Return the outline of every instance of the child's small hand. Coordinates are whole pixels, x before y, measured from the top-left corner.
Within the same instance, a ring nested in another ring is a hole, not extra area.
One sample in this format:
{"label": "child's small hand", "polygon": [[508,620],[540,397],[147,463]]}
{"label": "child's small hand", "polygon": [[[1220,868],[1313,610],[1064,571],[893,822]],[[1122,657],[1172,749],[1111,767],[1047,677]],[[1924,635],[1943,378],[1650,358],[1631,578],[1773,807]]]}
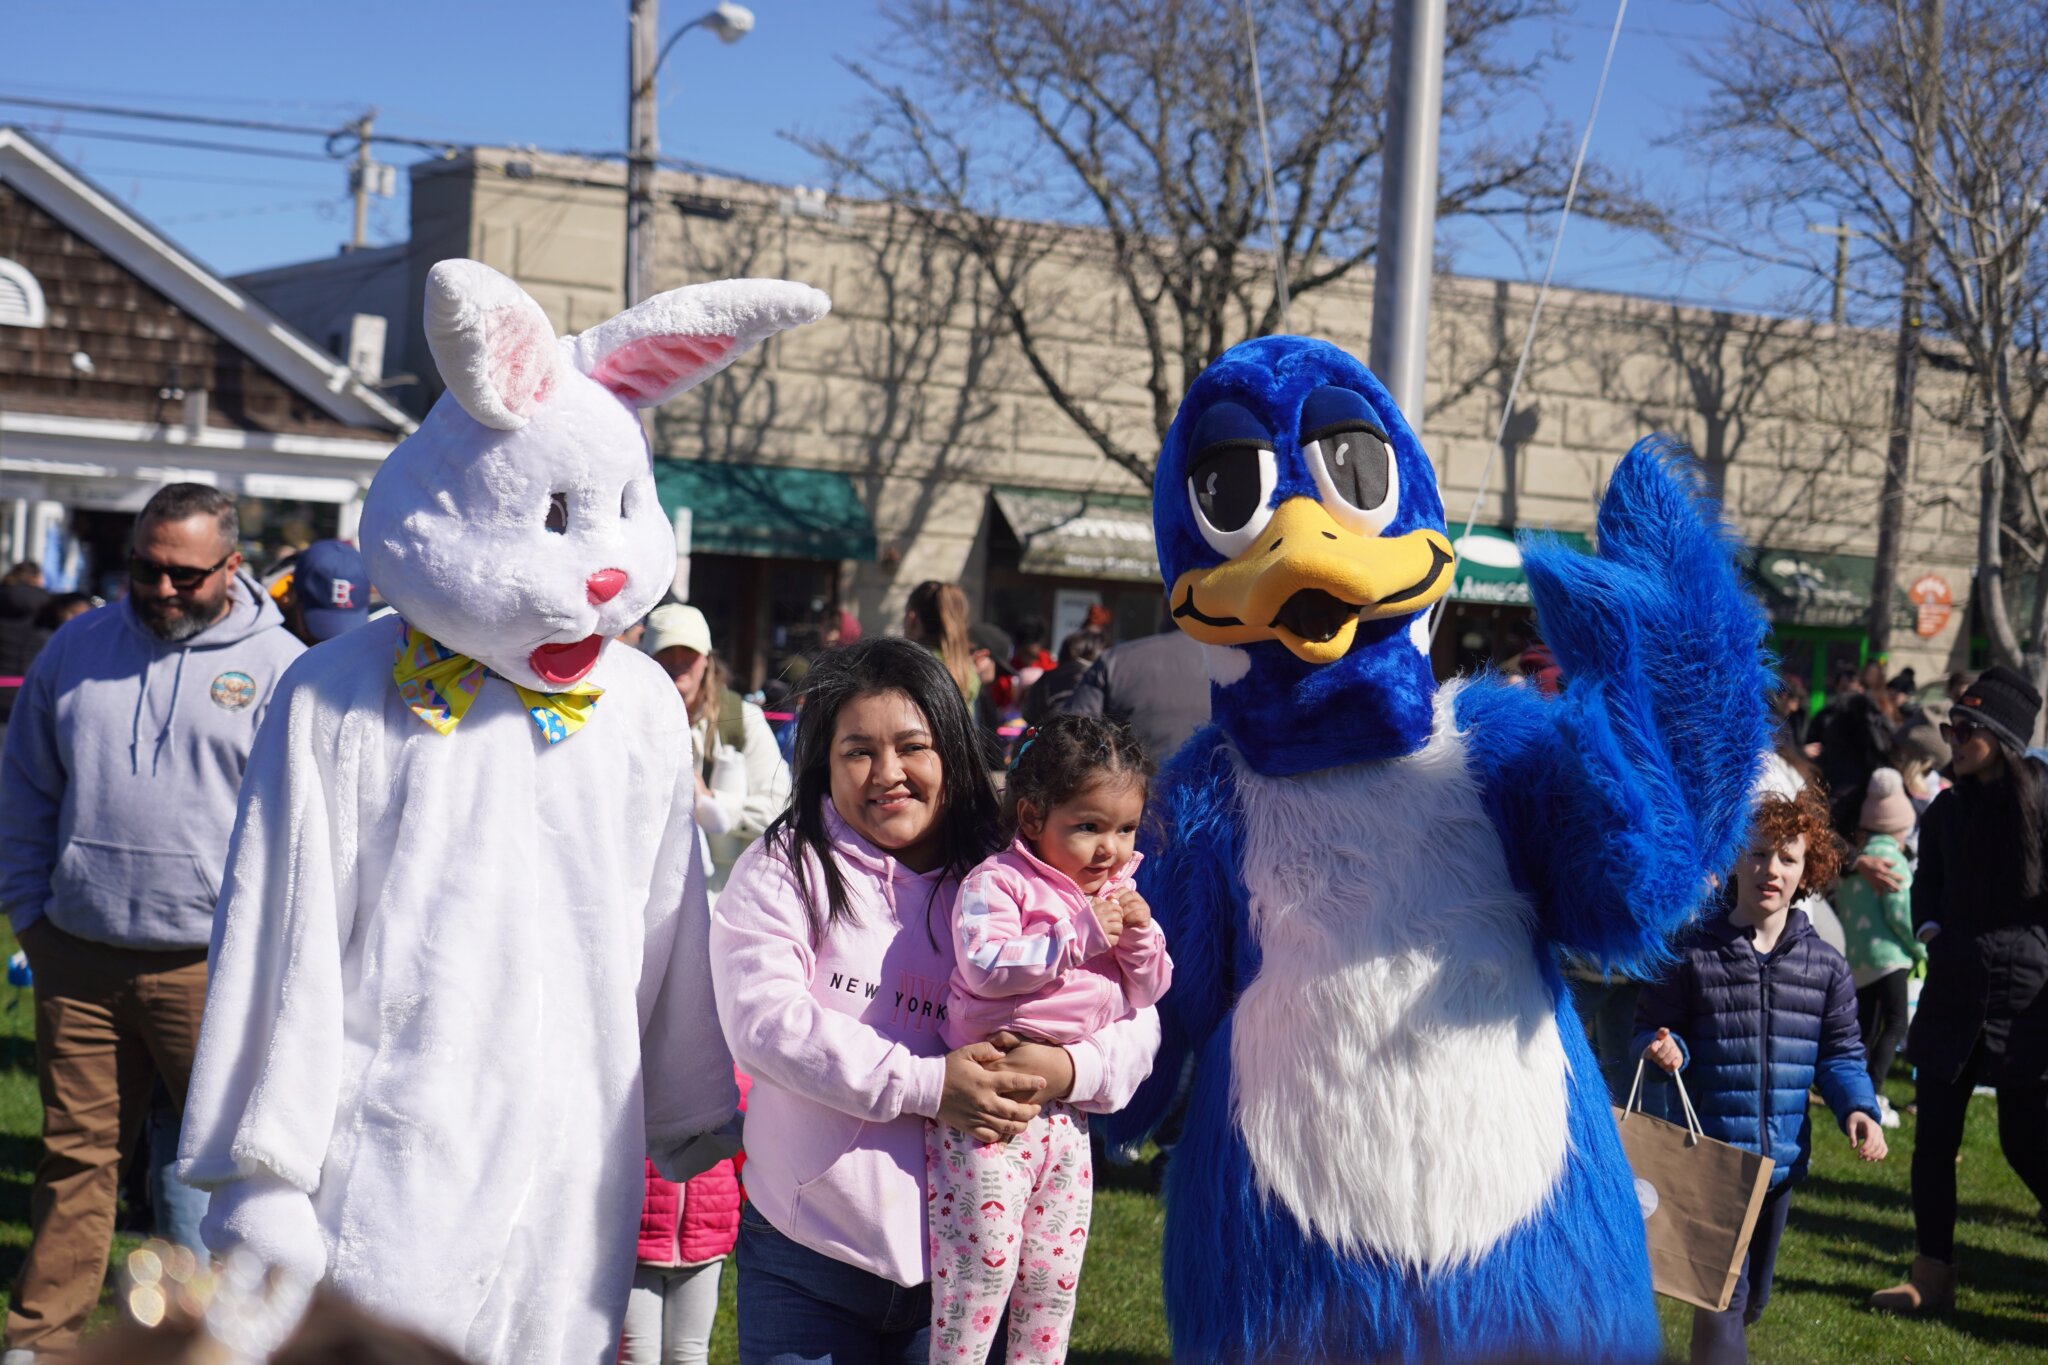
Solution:
{"label": "child's small hand", "polygon": [[1111,947],[1115,947],[1121,937],[1125,923],[1125,913],[1122,906],[1115,901],[1095,897],[1090,903],[1093,914],[1106,940]]}
{"label": "child's small hand", "polygon": [[1872,890],[1880,894],[1895,892],[1905,885],[1904,878],[1885,860],[1873,855],[1864,854],[1856,858],[1852,866],[1853,872],[1862,877]]}
{"label": "child's small hand", "polygon": [[1672,1040],[1669,1028],[1660,1028],[1655,1039],[1646,1048],[1643,1055],[1669,1073],[1676,1074],[1683,1062],[1683,1055],[1679,1045]]}
{"label": "child's small hand", "polygon": [[1849,1117],[1846,1134],[1862,1160],[1868,1162],[1884,1161],[1889,1151],[1880,1123],[1865,1112],[1859,1111]]}
{"label": "child's small hand", "polygon": [[1115,899],[1122,912],[1122,924],[1125,929],[1141,929],[1150,925],[1152,921],[1149,905],[1134,888],[1126,887],[1117,892]]}

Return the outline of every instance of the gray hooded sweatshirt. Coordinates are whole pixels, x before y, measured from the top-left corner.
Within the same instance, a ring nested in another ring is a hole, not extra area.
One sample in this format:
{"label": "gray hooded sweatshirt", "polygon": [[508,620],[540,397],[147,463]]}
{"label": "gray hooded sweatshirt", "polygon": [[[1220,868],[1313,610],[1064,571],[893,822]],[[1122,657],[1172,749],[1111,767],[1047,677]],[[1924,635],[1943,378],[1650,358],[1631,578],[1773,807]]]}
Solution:
{"label": "gray hooded sweatshirt", "polygon": [[250,578],[237,576],[228,615],[187,641],[166,643],[142,625],[125,599],[84,615],[58,630],[30,668],[11,716],[0,774],[0,902],[17,932],[44,917],[68,934],[98,943],[150,950],[205,948],[236,810],[239,784],[259,724],[284,670],[304,649],[285,627],[279,610]]}

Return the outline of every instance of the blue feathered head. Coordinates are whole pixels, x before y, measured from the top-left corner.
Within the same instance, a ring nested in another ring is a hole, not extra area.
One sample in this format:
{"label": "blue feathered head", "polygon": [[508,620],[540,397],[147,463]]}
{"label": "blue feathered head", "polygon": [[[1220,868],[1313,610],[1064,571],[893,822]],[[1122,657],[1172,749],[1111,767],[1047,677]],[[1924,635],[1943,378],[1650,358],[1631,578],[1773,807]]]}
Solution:
{"label": "blue feathered head", "polygon": [[1454,563],[1433,468],[1383,385],[1356,359],[1324,341],[1284,336],[1254,339],[1232,348],[1196,378],[1169,431],[1156,472],[1153,521],[1163,577],[1179,629],[1212,647],[1213,714],[1258,772],[1285,774],[1411,752],[1429,736],[1434,685],[1422,628],[1425,610],[1451,586]]}

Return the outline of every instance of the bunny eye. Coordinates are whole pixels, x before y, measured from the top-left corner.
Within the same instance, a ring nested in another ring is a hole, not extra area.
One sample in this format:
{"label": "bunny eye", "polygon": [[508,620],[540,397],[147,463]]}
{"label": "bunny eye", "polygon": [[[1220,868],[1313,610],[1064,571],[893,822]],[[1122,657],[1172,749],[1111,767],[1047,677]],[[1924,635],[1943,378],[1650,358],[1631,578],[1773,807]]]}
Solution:
{"label": "bunny eye", "polygon": [[566,494],[557,492],[551,496],[545,522],[545,530],[558,534],[566,533],[568,525],[568,503]]}

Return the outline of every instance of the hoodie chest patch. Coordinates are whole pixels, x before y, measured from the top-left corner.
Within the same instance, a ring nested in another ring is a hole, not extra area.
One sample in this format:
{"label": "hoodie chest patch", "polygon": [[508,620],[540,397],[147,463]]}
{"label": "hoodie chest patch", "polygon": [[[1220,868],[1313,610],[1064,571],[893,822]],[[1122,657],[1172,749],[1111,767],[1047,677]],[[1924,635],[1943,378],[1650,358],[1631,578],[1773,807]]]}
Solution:
{"label": "hoodie chest patch", "polygon": [[1423,749],[1402,759],[1274,779],[1237,764],[1244,880],[1263,965],[1236,1005],[1232,1039],[1236,1116],[1262,1192],[1285,1206],[1305,1230],[1348,1254],[1374,1254],[1422,1269],[1470,1262],[1543,1206],[1562,1170],[1568,1147],[1567,1062],[1535,945],[1533,908],[1512,885],[1498,835],[1484,813],[1452,716],[1453,687],[1437,697],[1433,735]]}
{"label": "hoodie chest patch", "polygon": [[230,670],[217,675],[210,684],[209,695],[214,704],[229,711],[242,711],[254,702],[257,694],[256,683],[250,675],[244,672]]}

